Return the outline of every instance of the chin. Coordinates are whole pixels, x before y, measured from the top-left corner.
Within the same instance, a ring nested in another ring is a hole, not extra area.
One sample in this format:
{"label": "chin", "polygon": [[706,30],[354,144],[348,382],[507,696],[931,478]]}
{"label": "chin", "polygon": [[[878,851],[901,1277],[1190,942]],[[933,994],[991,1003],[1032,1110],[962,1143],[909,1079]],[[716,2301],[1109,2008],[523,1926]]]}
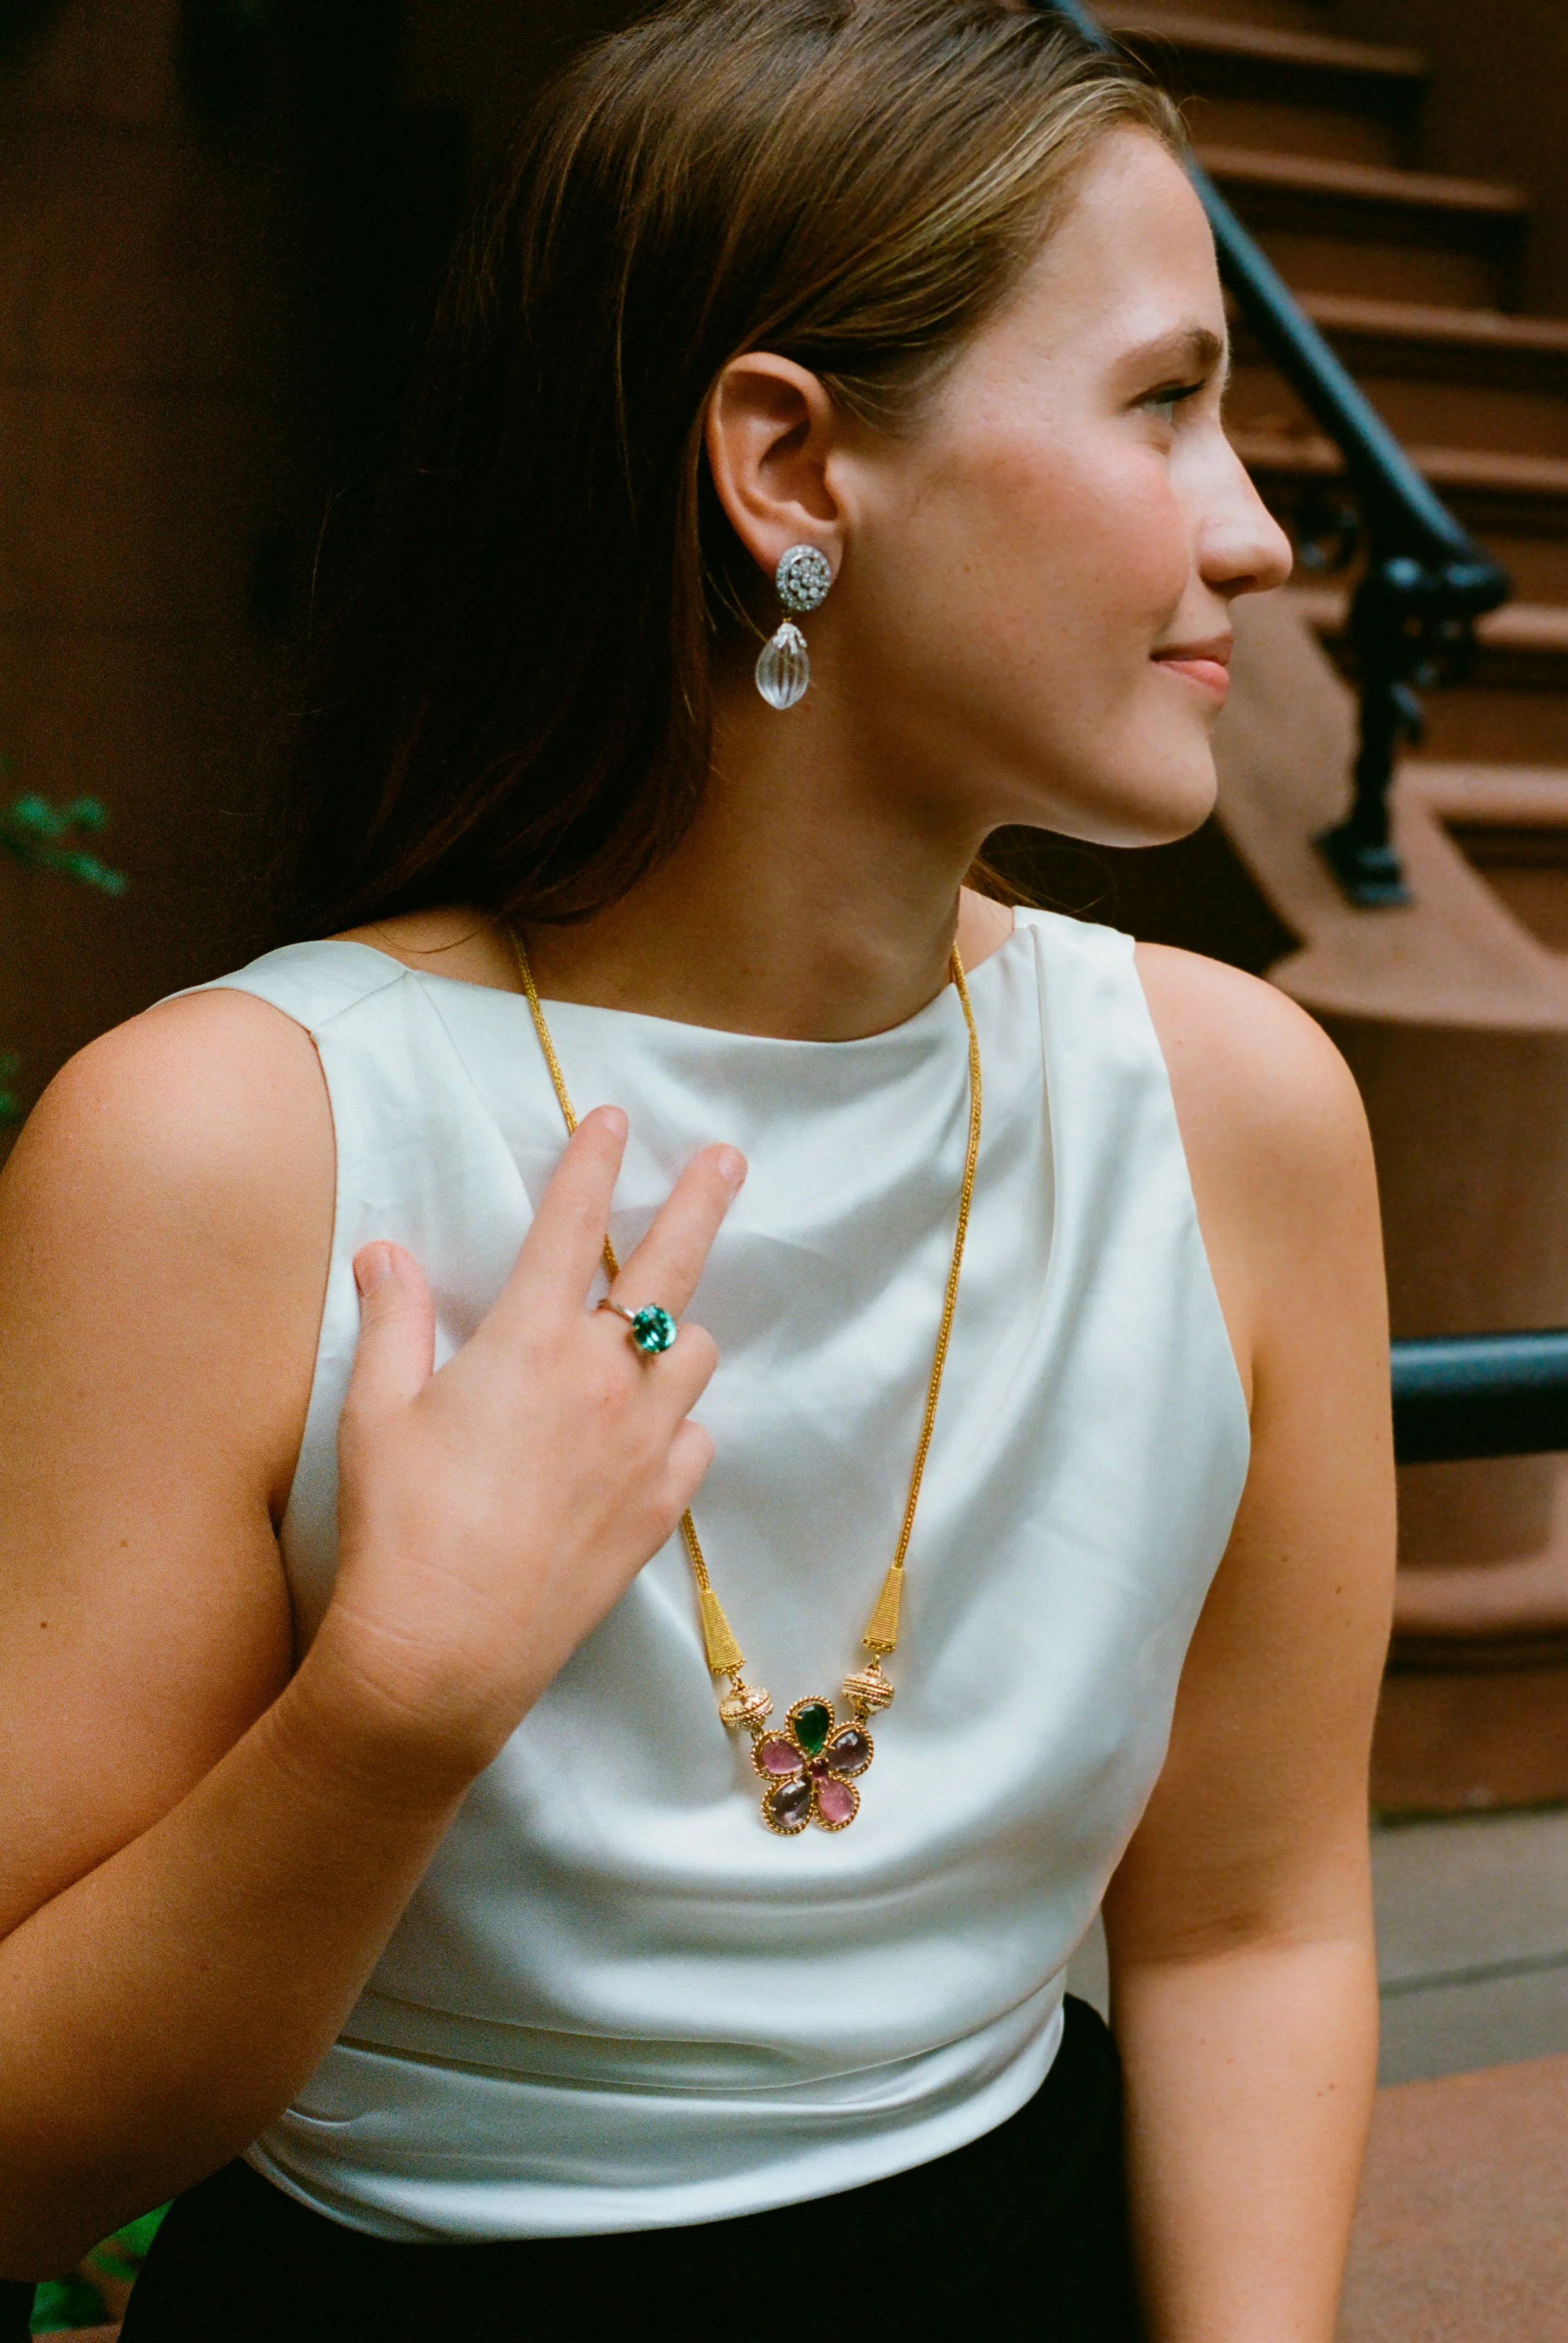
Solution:
{"label": "chin", "polygon": [[1179,803],[1168,801],[1157,810],[1151,808],[1132,833],[1124,834],[1114,842],[1130,847],[1153,847],[1173,843],[1190,836],[1201,829],[1214,809],[1218,789],[1212,781],[1207,789],[1191,793]]}
{"label": "chin", "polygon": [[1131,757],[1116,770],[1086,774],[1060,819],[1047,818],[1043,825],[1088,842],[1112,848],[1147,848],[1172,843],[1197,831],[1212,813],[1219,790],[1212,754],[1205,739],[1202,744]]}

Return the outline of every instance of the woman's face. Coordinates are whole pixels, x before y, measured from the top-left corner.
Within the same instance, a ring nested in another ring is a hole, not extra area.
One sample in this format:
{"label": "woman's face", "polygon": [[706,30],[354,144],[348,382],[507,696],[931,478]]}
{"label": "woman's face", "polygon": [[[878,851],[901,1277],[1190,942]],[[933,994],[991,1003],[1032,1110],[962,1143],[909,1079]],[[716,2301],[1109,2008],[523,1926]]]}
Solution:
{"label": "woman's face", "polygon": [[1109,136],[1089,160],[1067,214],[1010,306],[962,353],[916,431],[900,439],[853,435],[834,465],[847,518],[841,595],[833,597],[830,657],[859,706],[876,709],[904,786],[951,791],[956,773],[978,830],[1020,821],[1107,843],[1150,843],[1186,833],[1208,814],[1216,788],[1210,735],[1224,700],[1233,598],[1282,583],[1291,568],[1288,542],[1264,508],[1221,427],[1227,330],[1211,233],[1185,173],[1152,136],[1130,129]]}

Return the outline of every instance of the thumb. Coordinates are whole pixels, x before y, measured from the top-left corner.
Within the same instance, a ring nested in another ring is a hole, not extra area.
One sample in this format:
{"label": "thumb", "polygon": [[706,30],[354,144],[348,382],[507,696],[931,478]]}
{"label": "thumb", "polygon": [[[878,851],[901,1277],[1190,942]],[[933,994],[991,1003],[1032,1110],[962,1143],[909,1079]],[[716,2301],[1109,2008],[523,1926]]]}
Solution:
{"label": "thumb", "polygon": [[427,1282],[417,1262],[401,1247],[386,1242],[364,1245],[354,1258],[354,1270],[360,1298],[360,1335],[349,1395],[357,1413],[382,1415],[411,1402],[429,1380],[434,1364],[435,1315]]}

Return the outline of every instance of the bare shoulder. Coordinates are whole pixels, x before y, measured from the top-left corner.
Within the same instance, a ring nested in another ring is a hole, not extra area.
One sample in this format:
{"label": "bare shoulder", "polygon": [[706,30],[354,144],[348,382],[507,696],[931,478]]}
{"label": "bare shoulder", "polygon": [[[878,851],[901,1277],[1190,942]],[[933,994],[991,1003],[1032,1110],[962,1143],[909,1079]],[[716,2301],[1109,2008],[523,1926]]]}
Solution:
{"label": "bare shoulder", "polygon": [[207,1242],[230,1234],[258,1212],[275,1226],[330,1199],[333,1172],[332,1121],[323,1078],[310,1037],[285,1014],[250,995],[225,990],[195,994],[162,1004],[101,1037],[67,1063],[48,1088],[21,1135],[5,1176],[6,1219],[20,1210],[99,1215],[122,1227],[129,1215],[186,1223],[193,1206],[200,1212],[199,1232]]}
{"label": "bare shoulder", "polygon": [[1311,1182],[1338,1161],[1347,1168],[1366,1157],[1366,1125],[1359,1094],[1342,1057],[1321,1024],[1275,987],[1228,965],[1170,947],[1140,944],[1136,961],[1166,1061],[1188,1150],[1223,1147],[1241,1168],[1250,1162],[1273,1178],[1298,1170]]}
{"label": "bare shoulder", "polygon": [[[135,1328],[148,1361],[215,1358],[232,1345],[236,1375],[248,1381],[237,1351],[248,1342],[280,1400],[308,1363],[330,1247],[335,1185],[335,1144],[326,1084],[309,1035],[278,1011],[249,995],[222,990],[165,1002],[96,1041],[62,1069],[31,1116],[0,1182],[0,1315],[9,1355],[47,1379],[46,1365],[76,1342],[87,1346],[82,1374],[92,1384]],[[266,1445],[266,1403],[256,1427]]]}
{"label": "bare shoulder", "polygon": [[1251,1362],[1263,1327],[1332,1256],[1347,1256],[1360,1265],[1356,1275],[1381,1294],[1381,1258],[1375,1175],[1364,1112],[1350,1070],[1322,1027],[1278,989],[1226,965],[1168,947],[1139,945],[1136,960],[1168,1070],[1202,1232],[1243,1379],[1250,1386]]}

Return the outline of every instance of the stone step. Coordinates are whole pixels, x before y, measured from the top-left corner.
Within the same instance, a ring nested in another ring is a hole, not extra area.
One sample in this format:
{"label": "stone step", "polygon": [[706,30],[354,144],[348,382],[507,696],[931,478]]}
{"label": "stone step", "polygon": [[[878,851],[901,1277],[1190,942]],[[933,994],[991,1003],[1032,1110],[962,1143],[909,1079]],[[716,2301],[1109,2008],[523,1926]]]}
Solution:
{"label": "stone step", "polygon": [[[1266,28],[1305,33],[1321,32],[1322,21],[1322,0],[1201,0],[1201,5],[1194,6],[1190,0],[1170,13],[1199,15],[1208,22],[1242,26],[1249,30]],[[1150,0],[1144,12],[1151,15],[1160,12],[1153,0]]]}
{"label": "stone step", "polygon": [[[1568,397],[1561,389],[1511,387],[1473,380],[1436,380],[1403,372],[1382,373],[1359,366],[1352,369],[1371,403],[1403,444],[1511,457],[1568,458]],[[1227,416],[1232,432],[1285,439],[1313,437],[1317,429],[1301,396],[1271,367],[1241,358],[1235,367],[1227,398]]]}
{"label": "stone step", "polygon": [[[1363,299],[1336,295],[1308,295],[1302,305],[1324,330],[1385,420],[1406,443],[1527,456],[1568,457],[1568,321],[1547,317],[1515,318],[1499,312]],[[1298,393],[1267,361],[1243,323],[1235,327],[1236,361],[1226,407],[1233,429],[1275,437],[1311,437],[1316,429]]]}
{"label": "stone step", "polygon": [[1265,73],[1330,73],[1373,96],[1392,85],[1405,91],[1424,89],[1430,69],[1420,50],[1220,18],[1181,8],[1112,5],[1100,9],[1101,21],[1131,44],[1141,38],[1182,56],[1221,56],[1241,58]]}
{"label": "stone step", "polygon": [[1398,214],[1418,230],[1425,223],[1452,218],[1515,226],[1528,216],[1531,206],[1527,191],[1510,184],[1318,157],[1208,145],[1197,150],[1204,168],[1229,189],[1280,191],[1306,206],[1316,202]]}
{"label": "stone step", "polygon": [[1443,383],[1483,384],[1495,387],[1568,395],[1568,318],[1512,315],[1497,310],[1308,291],[1301,303],[1356,374],[1371,376],[1413,376]]}
{"label": "stone step", "polygon": [[1418,301],[1433,305],[1509,309],[1515,305],[1521,238],[1531,207],[1524,191],[1503,183],[1392,168],[1376,163],[1201,142],[1196,153],[1296,291]]}
{"label": "stone step", "polygon": [[1205,140],[1385,165],[1413,161],[1410,146],[1427,81],[1426,64],[1417,51],[1326,37],[1321,33],[1224,21],[1181,9],[1124,5],[1101,11],[1102,16],[1179,100],[1195,136]]}
{"label": "stone step", "polygon": [[[1483,656],[1502,659],[1568,662],[1568,605],[1513,601],[1479,619],[1475,636]],[[1348,589],[1328,585],[1308,585],[1292,588],[1298,604],[1322,635],[1336,641],[1342,636],[1351,598]],[[1553,676],[1553,682],[1568,679]]]}
{"label": "stone step", "polygon": [[[1424,693],[1425,736],[1420,753],[1423,767],[1555,773],[1568,772],[1568,604],[1518,602],[1488,615],[1477,627],[1478,653],[1471,674],[1464,681]],[[1341,649],[1349,598],[1345,589],[1325,583],[1289,589],[1329,646]]]}
{"label": "stone step", "polygon": [[1560,2056],[1390,2087],[1378,2094],[1338,2330],[1339,2343],[1551,2343],[1568,2332],[1568,2227],[1563,2219],[1563,2141],[1568,2127],[1568,2057]]}
{"label": "stone step", "polygon": [[[1568,456],[1534,455],[1497,449],[1412,445],[1407,451],[1417,467],[1473,528],[1556,537],[1568,533]],[[1315,430],[1262,431],[1242,427],[1232,431],[1233,445],[1265,492],[1276,492],[1287,505],[1312,485],[1343,478],[1344,463],[1339,447]]]}
{"label": "stone step", "polygon": [[[1511,684],[1502,689],[1499,679],[1476,679],[1425,694],[1425,733],[1421,754],[1453,762],[1483,763],[1493,760],[1568,770],[1568,691],[1548,686]],[[1564,1795],[1568,1797],[1568,1775],[1564,1778]]]}

